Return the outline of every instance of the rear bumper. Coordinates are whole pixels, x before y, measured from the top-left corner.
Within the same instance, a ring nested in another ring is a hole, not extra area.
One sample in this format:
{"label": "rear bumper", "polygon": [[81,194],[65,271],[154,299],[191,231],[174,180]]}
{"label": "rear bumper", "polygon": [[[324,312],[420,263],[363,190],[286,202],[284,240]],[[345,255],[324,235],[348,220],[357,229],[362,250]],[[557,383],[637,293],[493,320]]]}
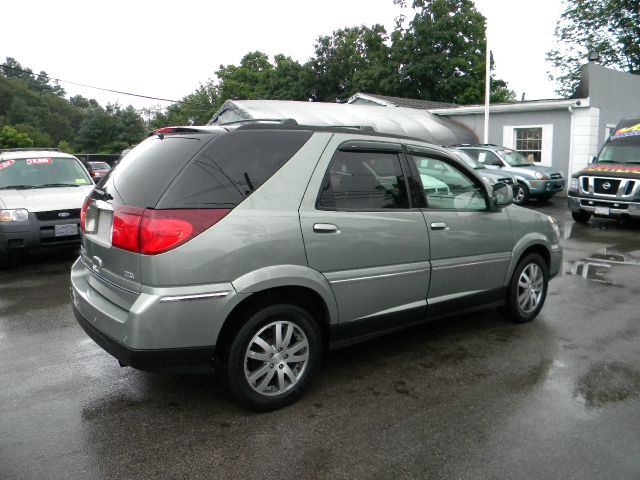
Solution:
{"label": "rear bumper", "polygon": [[[229,284],[173,288],[159,288],[143,287],[141,293],[126,292],[115,285],[102,283],[78,258],[71,270],[71,296],[74,312],[79,324],[94,341],[123,364],[144,370],[199,371],[211,371],[215,347],[221,327],[234,305],[235,293]],[[227,295],[216,297],[204,297],[202,288],[211,291],[221,291],[226,287],[229,291]]]}
{"label": "rear bumper", "polygon": [[569,194],[568,205],[572,212],[585,211],[596,216],[596,208],[603,207],[610,209],[608,215],[601,215],[604,217],[625,218],[623,217],[636,218],[640,218],[640,202],[633,202],[603,199],[592,197],[582,197]]}
{"label": "rear bumper", "polygon": [[122,366],[130,366],[136,369],[154,371],[212,371],[215,346],[205,347],[145,350],[132,349],[110,337],[91,324],[79,311],[74,305],[73,310],[79,324],[91,339],[107,352],[117,359]]}

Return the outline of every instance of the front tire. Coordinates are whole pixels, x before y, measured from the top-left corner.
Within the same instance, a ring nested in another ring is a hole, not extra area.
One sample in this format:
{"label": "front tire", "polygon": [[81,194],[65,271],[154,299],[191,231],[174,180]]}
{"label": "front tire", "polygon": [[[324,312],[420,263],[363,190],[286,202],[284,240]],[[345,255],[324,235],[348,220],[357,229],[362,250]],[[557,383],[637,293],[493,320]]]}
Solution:
{"label": "front tire", "polygon": [[588,212],[583,210],[580,210],[576,211],[572,211],[572,216],[575,222],[580,223],[587,224],[591,216],[592,215]]}
{"label": "front tire", "polygon": [[525,205],[529,201],[530,195],[528,188],[524,185],[516,182],[513,186],[513,203],[516,205]]}
{"label": "front tire", "polygon": [[533,253],[524,257],[518,264],[514,272],[507,291],[506,304],[503,308],[502,312],[508,320],[514,323],[523,323],[531,321],[538,315],[544,304],[546,297],[548,286],[548,268],[543,258],[539,254]]}
{"label": "front tire", "polygon": [[294,402],[301,396],[311,380],[320,362],[322,347],[321,336],[315,320],[307,311],[295,305],[285,304],[278,304],[265,307],[255,312],[239,330],[231,342],[227,364],[227,377],[229,386],[237,399],[247,407],[260,411],[269,411],[281,408]]}

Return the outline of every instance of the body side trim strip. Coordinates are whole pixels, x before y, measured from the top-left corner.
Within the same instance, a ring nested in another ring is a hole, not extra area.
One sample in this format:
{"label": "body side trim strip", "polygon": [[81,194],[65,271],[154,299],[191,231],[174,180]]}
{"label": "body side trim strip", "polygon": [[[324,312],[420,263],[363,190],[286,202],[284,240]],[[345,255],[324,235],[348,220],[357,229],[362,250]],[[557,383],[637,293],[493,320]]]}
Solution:
{"label": "body side trim strip", "polygon": [[329,280],[330,284],[335,284],[344,283],[377,279],[414,274],[427,272],[431,269],[425,268],[426,269],[421,269],[409,271],[388,273],[382,274],[351,278],[335,280]]}
{"label": "body side trim strip", "polygon": [[231,293],[230,291],[223,291],[221,292],[215,292],[202,294],[198,294],[178,296],[172,296],[164,297],[159,300],[160,303],[173,302],[187,301],[204,299],[213,298],[218,298],[225,297]]}

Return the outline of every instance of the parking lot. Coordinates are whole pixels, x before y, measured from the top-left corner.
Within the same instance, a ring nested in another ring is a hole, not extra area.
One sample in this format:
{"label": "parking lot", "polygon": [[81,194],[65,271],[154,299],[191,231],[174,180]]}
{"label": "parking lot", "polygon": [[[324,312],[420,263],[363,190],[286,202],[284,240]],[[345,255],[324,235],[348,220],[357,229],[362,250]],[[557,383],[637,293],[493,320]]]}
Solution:
{"label": "parking lot", "polygon": [[89,339],[75,321],[69,301],[69,270],[77,251],[26,257],[14,270],[0,271],[0,479],[274,478],[459,479],[639,479],[640,473],[640,226],[595,219],[587,225],[574,224],[562,198],[531,207],[556,217],[563,233],[564,271],[550,283],[547,303],[536,321],[522,325],[506,324],[495,310],[429,323],[329,354],[318,377],[301,401],[282,410],[262,415],[238,407],[214,376],[184,376],[149,373],[119,367],[118,362]]}

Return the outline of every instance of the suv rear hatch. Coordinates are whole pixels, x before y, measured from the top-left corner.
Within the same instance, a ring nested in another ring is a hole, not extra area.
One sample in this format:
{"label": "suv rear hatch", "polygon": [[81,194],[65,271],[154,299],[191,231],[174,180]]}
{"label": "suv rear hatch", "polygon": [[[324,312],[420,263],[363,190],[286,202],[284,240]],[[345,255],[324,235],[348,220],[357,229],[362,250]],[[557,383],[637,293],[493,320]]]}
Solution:
{"label": "suv rear hatch", "polygon": [[82,243],[81,257],[85,265],[93,274],[90,279],[91,286],[120,307],[128,309],[141,291],[139,235],[135,227],[140,225],[145,210],[154,208],[170,183],[195,153],[215,137],[215,133],[194,133],[190,135],[166,135],[161,132],[144,141],[127,155],[94,190],[84,203],[81,215],[81,226],[84,233]]}
{"label": "suv rear hatch", "polygon": [[90,283],[93,288],[123,309],[129,309],[144,286],[170,286],[175,282],[171,270],[149,275],[149,262],[153,263],[155,256],[176,248],[209,228],[225,216],[275,173],[308,141],[312,134],[310,130],[278,131],[246,126],[228,132],[221,128],[208,127],[202,130],[197,128],[161,129],[130,152],[94,190],[83,206],[81,224],[84,231],[82,257],[85,266],[92,272]]}

